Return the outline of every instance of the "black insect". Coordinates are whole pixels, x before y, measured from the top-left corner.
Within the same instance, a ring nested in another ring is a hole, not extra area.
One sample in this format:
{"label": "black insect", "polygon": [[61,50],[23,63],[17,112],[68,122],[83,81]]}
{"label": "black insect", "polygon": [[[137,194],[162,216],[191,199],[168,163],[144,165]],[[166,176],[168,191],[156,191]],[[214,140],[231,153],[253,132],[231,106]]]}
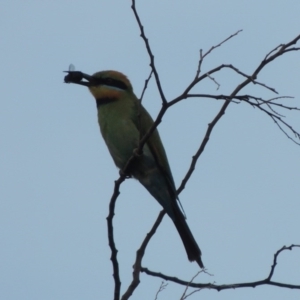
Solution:
{"label": "black insect", "polygon": [[70,64],[69,69],[69,71],[63,71],[67,73],[68,73],[64,78],[64,82],[67,83],[78,83],[83,79],[83,75],[82,72],[78,71],[75,71],[75,68],[73,64]]}

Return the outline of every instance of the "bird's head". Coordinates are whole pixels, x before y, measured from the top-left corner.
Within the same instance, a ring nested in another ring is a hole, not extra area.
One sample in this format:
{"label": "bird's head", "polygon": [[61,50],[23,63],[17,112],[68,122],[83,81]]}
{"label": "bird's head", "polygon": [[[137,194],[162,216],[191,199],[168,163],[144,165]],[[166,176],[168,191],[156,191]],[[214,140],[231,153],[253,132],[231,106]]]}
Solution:
{"label": "bird's head", "polygon": [[82,85],[87,86],[92,94],[96,100],[101,99],[113,99],[121,97],[125,93],[132,93],[133,91],[131,83],[125,75],[117,71],[108,70],[110,71],[101,71],[96,73],[91,76],[81,72],[73,71],[68,72],[68,74],[65,78],[65,82],[68,83],[72,82],[73,83]]}
{"label": "bird's head", "polygon": [[132,87],[130,82],[127,77],[123,74],[117,71],[103,71],[93,74],[92,77],[98,81],[98,84],[89,86],[89,90],[96,99],[107,98],[117,98],[128,92],[132,92]]}

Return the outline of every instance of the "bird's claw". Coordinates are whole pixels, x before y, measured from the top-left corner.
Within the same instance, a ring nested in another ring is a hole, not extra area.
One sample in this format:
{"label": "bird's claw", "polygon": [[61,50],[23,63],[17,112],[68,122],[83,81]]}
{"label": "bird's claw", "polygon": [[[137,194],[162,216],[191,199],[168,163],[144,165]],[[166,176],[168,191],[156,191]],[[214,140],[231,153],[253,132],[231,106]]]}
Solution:
{"label": "bird's claw", "polygon": [[128,174],[122,170],[119,170],[119,175],[122,176],[123,176],[127,179],[133,177],[129,174]]}

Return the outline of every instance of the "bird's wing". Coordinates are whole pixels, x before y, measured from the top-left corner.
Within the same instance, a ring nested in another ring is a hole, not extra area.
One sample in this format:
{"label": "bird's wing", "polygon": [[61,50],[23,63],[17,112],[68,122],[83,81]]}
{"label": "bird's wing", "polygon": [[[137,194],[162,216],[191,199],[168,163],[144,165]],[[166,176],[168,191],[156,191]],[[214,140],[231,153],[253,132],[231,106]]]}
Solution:
{"label": "bird's wing", "polygon": [[[177,198],[175,185],[174,181],[169,164],[166,153],[157,130],[155,130],[149,138],[146,144],[149,148],[159,170],[163,174],[167,184],[170,194],[174,200]],[[140,114],[140,121],[138,118],[134,118],[135,125],[139,128],[141,128],[141,133],[143,137],[148,131],[153,124],[153,120],[149,114],[141,104],[139,108]]]}

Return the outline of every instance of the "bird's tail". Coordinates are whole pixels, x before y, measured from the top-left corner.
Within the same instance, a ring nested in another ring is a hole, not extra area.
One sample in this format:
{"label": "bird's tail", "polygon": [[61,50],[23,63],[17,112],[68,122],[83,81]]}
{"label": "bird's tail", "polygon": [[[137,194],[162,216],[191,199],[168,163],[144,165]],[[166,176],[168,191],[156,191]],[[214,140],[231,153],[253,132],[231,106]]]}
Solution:
{"label": "bird's tail", "polygon": [[204,268],[204,266],[201,259],[201,251],[190,230],[187,224],[184,216],[180,210],[179,207],[175,207],[174,212],[174,217],[173,221],[185,247],[188,258],[191,261],[196,261],[200,267],[200,268]]}

